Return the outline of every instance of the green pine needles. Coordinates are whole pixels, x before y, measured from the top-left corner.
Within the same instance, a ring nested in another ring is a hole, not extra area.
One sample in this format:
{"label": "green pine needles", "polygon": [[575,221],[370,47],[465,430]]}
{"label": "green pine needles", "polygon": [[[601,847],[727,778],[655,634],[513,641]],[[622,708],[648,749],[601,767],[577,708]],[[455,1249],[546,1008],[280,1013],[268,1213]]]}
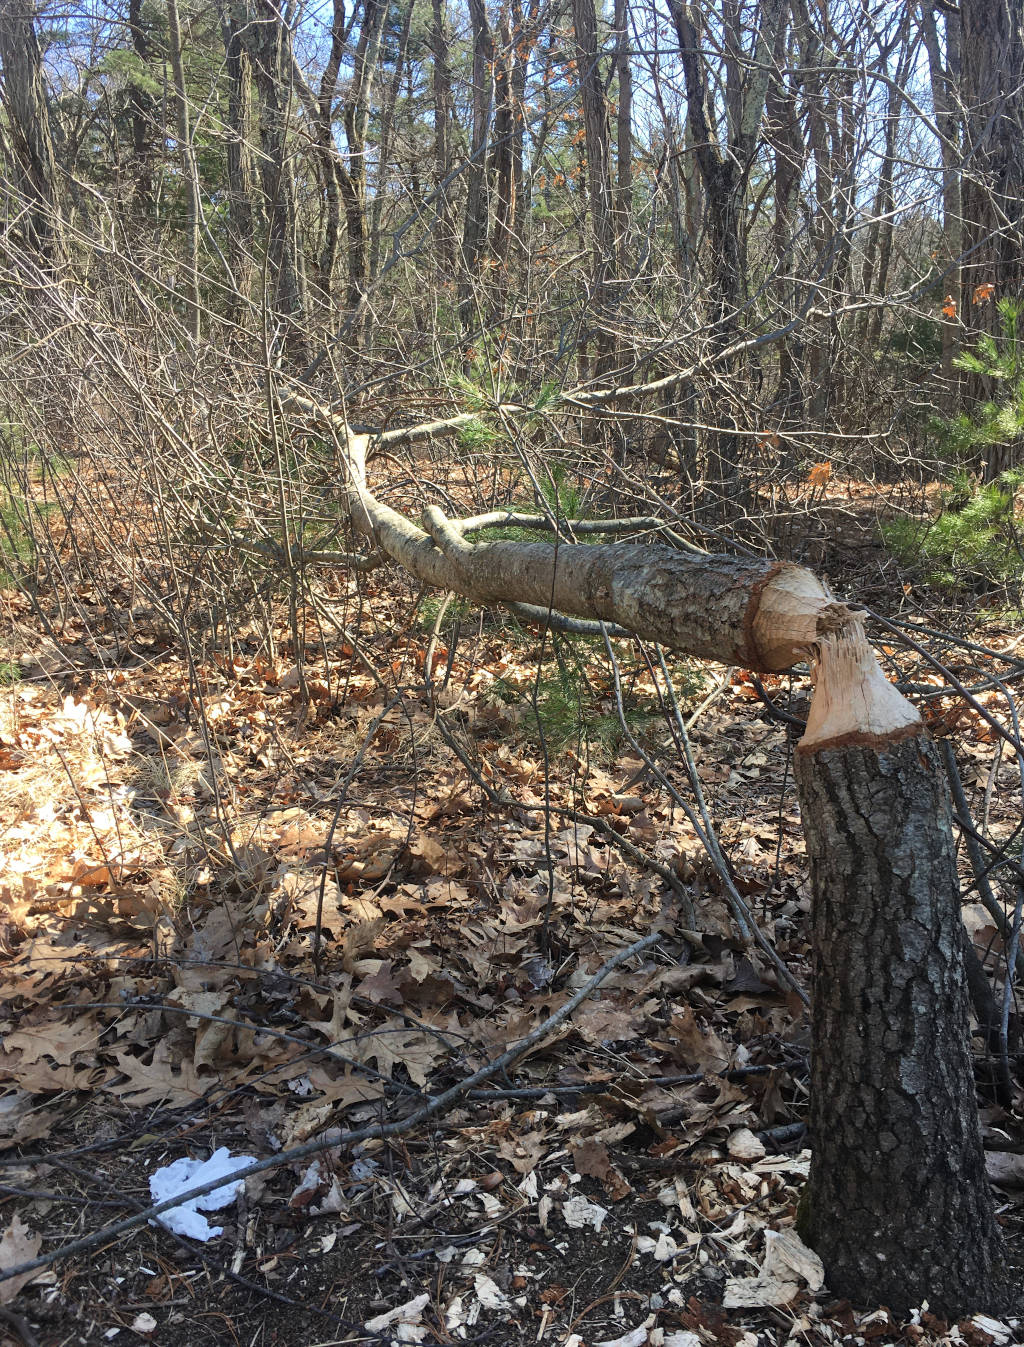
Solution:
{"label": "green pine needles", "polygon": [[[958,369],[984,380],[992,394],[953,418],[933,421],[931,428],[951,465],[949,484],[942,493],[939,515],[924,526],[912,521],[891,521],[881,528],[887,543],[903,561],[921,563],[928,582],[953,590],[1003,591],[1018,608],[1024,607],[1024,467],[1019,466],[1024,435],[1024,302],[1007,298],[999,300],[1000,332],[981,335],[972,351],[962,353],[954,362]],[[978,469],[982,464],[988,480],[978,481]]]}

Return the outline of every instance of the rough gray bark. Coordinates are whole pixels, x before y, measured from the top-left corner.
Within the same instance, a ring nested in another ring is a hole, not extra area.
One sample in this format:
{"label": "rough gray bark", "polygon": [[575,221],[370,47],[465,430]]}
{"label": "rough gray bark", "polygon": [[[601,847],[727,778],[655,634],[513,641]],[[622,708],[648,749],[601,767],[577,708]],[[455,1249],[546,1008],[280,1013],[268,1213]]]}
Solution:
{"label": "rough gray bark", "polygon": [[353,75],[343,110],[343,120],[348,151],[346,168],[340,174],[339,181],[346,219],[348,264],[347,307],[353,321],[350,339],[358,345],[365,329],[365,315],[362,308],[369,285],[369,243],[367,211],[367,176],[366,153],[371,97],[379,61],[386,7],[377,0],[364,0],[359,37],[353,63]]}
{"label": "rough gray bark", "polygon": [[469,0],[473,48],[471,158],[466,175],[467,193],[462,242],[462,277],[460,287],[460,323],[467,330],[472,324],[474,313],[474,287],[486,249],[488,209],[487,205],[486,158],[493,112],[493,89],[494,42],[484,0]]}
{"label": "rough gray bark", "polygon": [[[960,292],[960,259],[962,244],[960,157],[960,119],[957,104],[957,95],[960,76],[960,16],[944,13],[944,44],[940,39],[936,16],[937,4],[925,3],[922,7],[922,37],[927,54],[935,124],[940,136],[940,149],[942,164],[943,236],[942,272],[949,291],[956,295]],[[942,325],[943,374],[951,382],[953,377],[953,363],[957,342],[956,321],[944,315]]]}
{"label": "rough gray bark", "polygon": [[514,165],[515,133],[515,114],[512,69],[514,58],[513,40],[507,17],[503,14],[499,20],[494,57],[494,95],[495,101],[494,134],[490,157],[490,173],[493,184],[493,224],[490,247],[492,258],[499,268],[498,279],[500,286],[504,282],[503,269],[507,260],[514,233],[516,183]]}
{"label": "rough gray bark", "polygon": [[[379,146],[376,190],[373,198],[371,211],[372,225],[368,277],[374,277],[377,273],[386,213],[389,208],[389,194],[386,188],[395,148],[399,97],[404,79],[412,80],[412,63],[410,58],[412,23],[415,0],[403,0],[404,6],[393,67],[382,97],[379,112]],[[413,200],[419,201],[418,174],[414,171],[410,176],[409,190]],[[408,91],[409,103],[414,102],[412,87]]]}
{"label": "rough gray bark", "polygon": [[244,34],[259,95],[260,171],[268,218],[268,259],[274,286],[274,307],[283,319],[285,343],[299,349],[304,337],[304,288],[296,232],[296,206],[293,176],[286,144],[290,97],[285,72],[291,68],[291,37],[272,0],[253,0]]}
{"label": "rough gray bark", "polygon": [[630,15],[627,0],[614,0],[614,23],[616,34],[615,68],[618,86],[618,104],[616,112],[616,229],[618,240],[618,264],[621,275],[627,272],[627,241],[632,215],[632,94],[633,80],[631,64],[633,57],[630,46]]}
{"label": "rough gray bark", "polygon": [[33,7],[28,0],[0,0],[0,60],[3,66],[3,93],[7,111],[12,157],[7,174],[9,186],[13,190],[15,215],[24,211],[21,228],[28,246],[44,260],[52,258],[58,238],[54,192],[55,162],[40,47],[36,36]]}
{"label": "rough gray bark", "polygon": [[235,283],[243,294],[249,294],[253,256],[254,218],[254,174],[248,140],[250,70],[242,36],[246,20],[243,6],[236,0],[221,6],[220,21],[225,53],[225,71],[227,78],[227,122],[225,138],[228,193],[228,233],[229,255]]}
{"label": "rough gray bark", "polygon": [[320,81],[315,120],[316,135],[324,195],[325,216],[324,237],[318,265],[318,285],[323,299],[330,303],[332,278],[337,254],[341,215],[336,146],[333,139],[333,106],[346,38],[346,32],[344,0],[334,0],[330,50]]}
{"label": "rough gray bark", "polygon": [[451,204],[447,191],[442,187],[452,170],[449,136],[449,124],[452,102],[450,69],[448,55],[449,36],[447,32],[444,0],[432,0],[432,19],[429,38],[431,48],[434,133],[434,185],[439,194],[437,211],[438,227],[438,251],[449,272],[454,269],[454,237]]}
{"label": "rough gray bark", "polygon": [[[129,85],[129,99],[131,115],[135,191],[144,215],[150,217],[153,206],[152,156],[152,96],[134,79]],[[150,49],[143,13],[142,0],[129,0],[128,24],[134,53],[144,67],[149,61]]]}
{"label": "rough gray bark", "polygon": [[[794,76],[777,75],[770,83],[766,96],[766,136],[772,148],[774,177],[775,211],[772,226],[776,271],[775,287],[780,296],[782,312],[788,317],[795,316],[799,308],[799,288],[792,276],[800,182],[805,169],[807,153],[797,102],[797,82]],[[794,339],[788,335],[778,342],[778,380],[774,398],[782,417],[798,421],[803,413],[801,372]],[[788,64],[797,65],[796,39],[781,30],[777,38],[776,61],[781,71]]]}
{"label": "rough gray bark", "polygon": [[799,1219],[800,1232],[822,1257],[830,1290],[863,1305],[884,1303],[901,1315],[927,1301],[932,1311],[951,1317],[1000,1305],[1003,1246],[985,1173],[971,1061],[959,898],[948,793],[937,754],[922,726],[911,724],[886,736],[846,735],[797,750],[796,771],[814,891],[814,967],[811,1107],[812,1165]]}
{"label": "rough gray bark", "polygon": [[615,362],[614,338],[610,329],[611,311],[611,290],[616,274],[616,232],[611,179],[609,118],[604,79],[600,67],[595,0],[572,0],[572,16],[584,126],[590,215],[593,237],[592,305],[596,332],[596,356],[594,375],[601,378]]}
{"label": "rough gray bark", "polygon": [[512,99],[514,116],[512,153],[515,201],[514,231],[516,244],[520,249],[525,246],[529,230],[531,205],[524,165],[525,137],[526,128],[527,76],[543,20],[539,0],[530,0],[525,11],[521,0],[511,0],[513,51],[511,62]]}
{"label": "rough gray bark", "polygon": [[[748,71],[741,77],[733,62],[727,133],[719,140],[713,83],[708,61],[702,50],[697,11],[682,0],[669,0],[669,8],[676,31],[685,80],[687,119],[704,190],[711,277],[711,318],[717,343],[728,347],[737,333],[746,277],[744,195],[760,134],[778,34],[787,12],[789,0],[762,0]],[[716,437],[717,470],[724,484],[735,481],[743,440],[728,423]],[[719,425],[733,420],[732,414],[726,409],[716,412]]]}
{"label": "rough gray bark", "polygon": [[189,111],[182,54],[182,43],[177,0],[167,0],[168,46],[173,78],[173,98],[178,149],[186,189],[187,211],[187,250],[185,272],[185,300],[192,340],[199,340],[201,326],[201,313],[199,295],[199,277],[200,191],[198,171],[192,142]]}

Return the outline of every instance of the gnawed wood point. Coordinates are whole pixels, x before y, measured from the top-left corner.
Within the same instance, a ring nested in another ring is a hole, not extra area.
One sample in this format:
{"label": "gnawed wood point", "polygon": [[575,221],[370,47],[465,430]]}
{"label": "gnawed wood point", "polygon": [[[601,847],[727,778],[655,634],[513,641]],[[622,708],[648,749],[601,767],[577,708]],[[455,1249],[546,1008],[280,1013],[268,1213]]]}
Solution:
{"label": "gnawed wood point", "polygon": [[916,731],[922,724],[918,711],[885,676],[867,639],[862,619],[853,616],[841,630],[823,636],[817,641],[812,670],[815,691],[805,732],[797,749],[803,753],[841,744],[873,744],[877,747]]}

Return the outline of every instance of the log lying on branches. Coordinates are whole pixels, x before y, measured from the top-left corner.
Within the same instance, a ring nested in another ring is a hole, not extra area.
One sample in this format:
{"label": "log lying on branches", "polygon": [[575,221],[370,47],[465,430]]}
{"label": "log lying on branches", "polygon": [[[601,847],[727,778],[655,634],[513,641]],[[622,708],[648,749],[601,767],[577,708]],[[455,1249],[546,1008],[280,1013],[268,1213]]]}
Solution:
{"label": "log lying on branches", "polygon": [[365,483],[368,436],[350,433],[341,441],[349,477],[342,488],[354,527],[423,583],[456,592],[476,602],[513,604],[610,624],[696,657],[768,672],[790,668],[819,639],[842,628],[853,616],[847,606],[836,602],[812,572],[790,563],[681,552],[666,545],[623,543],[598,546],[517,541],[469,542],[460,528],[435,507],[427,507],[420,527],[376,498]]}
{"label": "log lying on branches", "polygon": [[820,643],[816,664],[816,691],[806,732],[796,752],[796,772],[813,886],[813,1036],[810,1123],[813,1161],[799,1216],[801,1233],[823,1258],[830,1290],[857,1303],[884,1303],[901,1314],[927,1301],[933,1312],[955,1317],[976,1309],[997,1308],[1003,1247],[984,1167],[971,1060],[959,893],[948,788],[938,755],[916,711],[883,676],[858,622]]}
{"label": "log lying on branches", "polygon": [[612,625],[691,655],[757,670],[780,671],[816,652],[816,690],[806,732],[797,752],[797,775],[812,878],[814,977],[811,1129],[814,1155],[800,1218],[801,1232],[822,1256],[831,1290],[868,1306],[884,1302],[900,1314],[924,1303],[949,1316],[1001,1307],[1003,1246],[985,1173],[972,1073],[958,884],[947,786],[937,755],[917,712],[883,676],[854,611],[834,601],[814,574],[794,565],[675,551],[665,545],[469,542],[467,526],[448,520],[436,506],[425,509],[421,527],[377,500],[366,484],[366,454],[372,438],[331,417],[345,467],[344,498],[355,529],[421,581],[473,599]]}

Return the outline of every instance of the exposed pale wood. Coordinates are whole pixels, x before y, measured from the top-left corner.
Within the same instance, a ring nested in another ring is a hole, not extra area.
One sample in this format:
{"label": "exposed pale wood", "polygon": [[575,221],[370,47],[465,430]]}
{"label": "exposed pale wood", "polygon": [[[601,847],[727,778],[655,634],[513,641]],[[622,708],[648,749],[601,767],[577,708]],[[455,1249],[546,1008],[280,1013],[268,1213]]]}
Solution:
{"label": "exposed pale wood", "polygon": [[886,678],[866,637],[862,621],[854,617],[841,631],[821,638],[812,668],[815,684],[815,692],[801,748],[807,749],[837,742],[884,740],[921,725],[919,713]]}
{"label": "exposed pale wood", "polygon": [[787,565],[779,567],[769,580],[761,593],[753,628],[763,667],[770,672],[789,668],[795,661],[794,650],[809,650],[829,634],[842,630],[852,619],[851,610],[834,600],[827,588],[813,573],[801,567]]}
{"label": "exposed pale wood", "polygon": [[807,657],[810,647],[852,620],[849,609],[834,600],[814,574],[790,563],[683,552],[660,544],[607,544],[600,546],[521,541],[468,542],[456,521],[449,521],[435,505],[424,510],[421,527],[377,498],[367,484],[366,461],[372,437],[349,430],[338,417],[332,422],[348,477],[340,489],[355,529],[425,584],[454,591],[476,602],[526,606],[530,614],[547,613],[610,625],[696,657],[758,670],[778,672]]}

